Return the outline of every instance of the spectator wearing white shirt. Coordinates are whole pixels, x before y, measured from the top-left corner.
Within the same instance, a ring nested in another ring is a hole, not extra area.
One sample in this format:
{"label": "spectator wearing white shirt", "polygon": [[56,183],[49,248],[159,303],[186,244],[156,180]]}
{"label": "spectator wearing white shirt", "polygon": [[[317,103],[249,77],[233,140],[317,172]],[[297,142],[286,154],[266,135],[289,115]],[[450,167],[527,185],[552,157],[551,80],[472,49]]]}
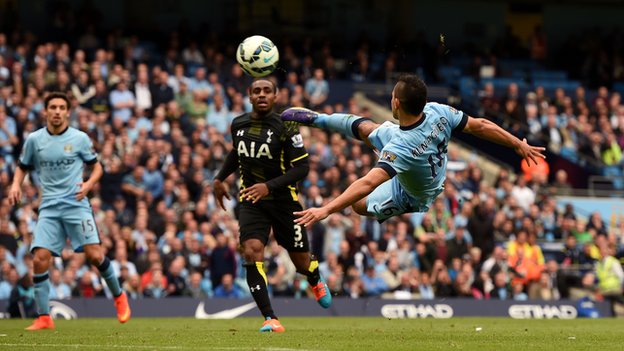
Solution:
{"label": "spectator wearing white shirt", "polygon": [[147,68],[143,69],[140,65],[137,75],[137,80],[134,87],[134,91],[136,98],[136,107],[141,110],[150,110],[152,107],[152,97],[150,88]]}
{"label": "spectator wearing white shirt", "polygon": [[530,207],[535,201],[535,193],[532,189],[527,186],[527,181],[523,176],[519,176],[516,182],[511,191],[511,196],[516,200],[518,205],[523,209],[525,213],[528,213]]}

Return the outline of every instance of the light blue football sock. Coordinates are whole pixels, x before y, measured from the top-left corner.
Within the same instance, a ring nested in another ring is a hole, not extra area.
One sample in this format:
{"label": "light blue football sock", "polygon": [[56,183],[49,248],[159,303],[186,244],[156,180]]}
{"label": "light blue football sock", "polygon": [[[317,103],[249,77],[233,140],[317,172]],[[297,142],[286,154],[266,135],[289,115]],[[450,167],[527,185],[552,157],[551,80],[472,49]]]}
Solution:
{"label": "light blue football sock", "polygon": [[359,134],[357,131],[357,127],[362,121],[366,121],[367,119],[356,115],[339,113],[335,113],[330,115],[324,114],[318,114],[317,118],[314,120],[313,125],[316,127],[334,132],[337,132],[343,135],[360,140]]}
{"label": "light blue football sock", "polygon": [[50,311],[49,299],[50,289],[49,276],[47,271],[39,274],[34,274],[33,278],[35,299],[36,307],[38,315],[49,315]]}
{"label": "light blue football sock", "polygon": [[119,283],[109,259],[105,257],[101,264],[97,267],[102,277],[106,281],[107,285],[114,297],[121,295],[122,291]]}

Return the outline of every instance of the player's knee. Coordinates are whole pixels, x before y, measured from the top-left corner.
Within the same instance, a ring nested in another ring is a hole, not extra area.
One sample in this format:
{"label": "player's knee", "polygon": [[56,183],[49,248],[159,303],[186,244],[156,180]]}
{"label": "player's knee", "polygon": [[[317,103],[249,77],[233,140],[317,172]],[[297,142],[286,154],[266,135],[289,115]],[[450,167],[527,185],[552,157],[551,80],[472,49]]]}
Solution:
{"label": "player's knee", "polygon": [[259,260],[262,260],[264,252],[264,245],[258,240],[251,239],[243,242],[242,245],[242,255],[245,262],[255,262]]}
{"label": "player's knee", "polygon": [[38,273],[47,269],[50,263],[51,258],[51,254],[49,251],[42,249],[38,249],[34,252],[33,259],[33,265],[36,273]]}
{"label": "player's knee", "polygon": [[91,250],[85,250],[85,253],[87,257],[87,260],[94,266],[99,266],[102,262],[104,258],[104,257],[101,250],[93,249]]}

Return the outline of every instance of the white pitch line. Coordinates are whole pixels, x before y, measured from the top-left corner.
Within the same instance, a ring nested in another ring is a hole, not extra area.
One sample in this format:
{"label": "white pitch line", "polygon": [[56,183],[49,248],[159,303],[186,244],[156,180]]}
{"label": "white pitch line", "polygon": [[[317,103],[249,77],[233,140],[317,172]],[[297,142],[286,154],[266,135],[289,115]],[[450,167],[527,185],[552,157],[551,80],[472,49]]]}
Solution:
{"label": "white pitch line", "polygon": [[[35,343],[27,344],[5,343],[0,343],[0,346],[15,347],[19,346],[22,347],[40,347],[63,348],[74,348],[91,347],[104,349],[108,348],[121,349],[150,349],[155,350],[162,349],[167,350],[190,349],[213,350],[249,350],[249,347],[215,347],[199,346],[195,347],[191,346],[167,346],[145,345],[112,345],[90,344],[45,344]],[[279,348],[272,347],[268,348],[259,348],[256,350],[271,351],[321,351],[319,350],[284,348]]]}

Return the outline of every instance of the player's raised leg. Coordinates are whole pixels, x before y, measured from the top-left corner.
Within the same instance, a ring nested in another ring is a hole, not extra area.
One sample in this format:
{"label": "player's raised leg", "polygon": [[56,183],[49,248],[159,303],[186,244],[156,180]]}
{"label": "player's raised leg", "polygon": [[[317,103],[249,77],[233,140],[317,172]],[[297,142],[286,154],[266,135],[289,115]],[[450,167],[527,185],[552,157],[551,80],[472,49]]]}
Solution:
{"label": "player's raised leg", "polygon": [[308,109],[295,107],[286,110],[282,112],[281,117],[283,121],[288,121],[295,122],[299,124],[318,128],[339,133],[343,135],[363,141],[369,145],[368,135],[380,125],[367,118],[351,114],[336,113],[329,115],[316,112]]}
{"label": "player's raised leg", "polygon": [[35,300],[38,316],[31,326],[27,327],[26,330],[32,331],[46,329],[55,329],[54,323],[50,315],[49,297],[50,289],[48,270],[51,260],[51,252],[47,249],[40,247],[34,249],[33,265],[34,271],[33,279],[35,295]]}
{"label": "player's raised leg", "polygon": [[120,286],[119,281],[108,258],[102,254],[101,246],[99,244],[90,244],[84,245],[84,250],[88,260],[93,265],[97,267],[101,275],[114,297],[114,304],[116,308],[118,321],[121,323],[125,323],[131,318],[131,310],[128,301],[127,296]]}

